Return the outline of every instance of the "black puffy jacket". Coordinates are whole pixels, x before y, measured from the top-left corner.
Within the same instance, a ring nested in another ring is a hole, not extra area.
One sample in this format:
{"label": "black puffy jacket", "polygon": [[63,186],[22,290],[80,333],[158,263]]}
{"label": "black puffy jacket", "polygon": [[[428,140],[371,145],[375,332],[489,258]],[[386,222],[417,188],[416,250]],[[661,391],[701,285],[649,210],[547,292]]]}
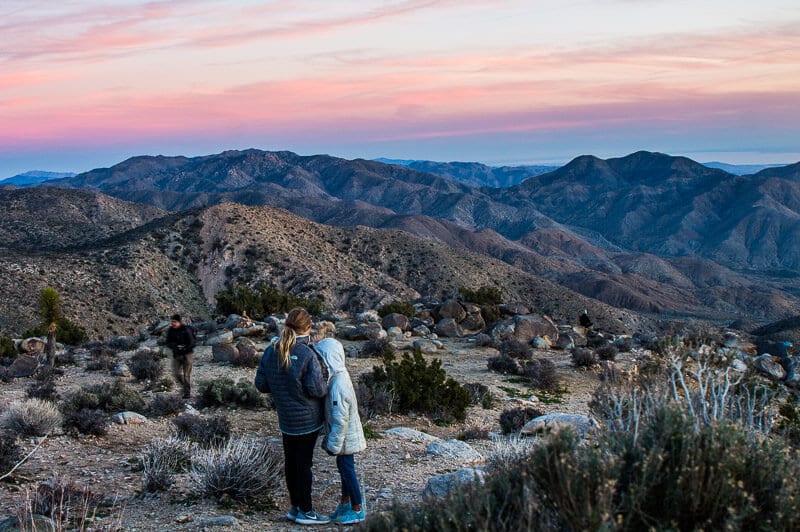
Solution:
{"label": "black puffy jacket", "polygon": [[287,369],[279,366],[275,343],[271,344],[265,349],[256,372],[255,385],[258,390],[264,393],[271,393],[276,407],[281,432],[288,435],[301,435],[310,433],[321,429],[324,423],[324,404],[322,400],[327,395],[327,385],[323,377],[320,364],[314,351],[308,346],[308,336],[300,336],[290,354],[290,365]]}

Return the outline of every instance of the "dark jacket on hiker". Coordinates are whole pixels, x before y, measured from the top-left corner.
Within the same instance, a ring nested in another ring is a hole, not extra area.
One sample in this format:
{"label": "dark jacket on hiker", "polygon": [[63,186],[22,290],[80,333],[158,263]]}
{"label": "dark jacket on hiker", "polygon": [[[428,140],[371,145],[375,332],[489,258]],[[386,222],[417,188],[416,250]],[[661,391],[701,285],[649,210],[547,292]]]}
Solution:
{"label": "dark jacket on hiker", "polygon": [[187,325],[182,324],[177,327],[169,327],[166,336],[166,344],[172,351],[174,356],[183,356],[192,352],[196,342],[193,330]]}
{"label": "dark jacket on hiker", "polygon": [[321,367],[316,355],[309,345],[309,336],[298,336],[290,355],[290,367],[280,368],[275,343],[271,343],[265,350],[258,367],[255,379],[255,388],[264,393],[271,393],[276,407],[281,432],[288,435],[300,435],[307,434],[320,430],[324,424],[324,408],[322,399],[327,395],[327,385],[323,377]]}

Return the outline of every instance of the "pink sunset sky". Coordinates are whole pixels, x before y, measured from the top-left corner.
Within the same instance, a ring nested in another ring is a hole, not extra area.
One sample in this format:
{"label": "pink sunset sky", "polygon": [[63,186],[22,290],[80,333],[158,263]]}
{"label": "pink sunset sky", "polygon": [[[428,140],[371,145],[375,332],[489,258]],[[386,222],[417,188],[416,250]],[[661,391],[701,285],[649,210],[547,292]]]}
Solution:
{"label": "pink sunset sky", "polygon": [[564,163],[578,155],[621,156],[642,149],[732,163],[791,163],[800,160],[800,3],[796,0],[524,0],[245,1],[177,0],[167,1],[3,0],[0,8],[0,179],[28,170],[80,171],[109,166],[135,155],[202,155],[232,149],[290,150],[305,155],[321,153],[344,157],[477,161],[489,164]]}

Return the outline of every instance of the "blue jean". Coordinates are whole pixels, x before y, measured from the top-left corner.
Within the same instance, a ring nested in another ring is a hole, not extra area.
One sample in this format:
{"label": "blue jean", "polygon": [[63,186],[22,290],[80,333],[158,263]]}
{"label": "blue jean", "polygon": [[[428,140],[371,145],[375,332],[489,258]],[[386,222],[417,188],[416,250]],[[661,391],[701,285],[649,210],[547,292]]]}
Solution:
{"label": "blue jean", "polygon": [[357,506],[362,504],[361,490],[358,481],[355,469],[354,455],[338,455],[336,458],[336,463],[340,474],[342,487],[342,497],[349,497],[352,505]]}

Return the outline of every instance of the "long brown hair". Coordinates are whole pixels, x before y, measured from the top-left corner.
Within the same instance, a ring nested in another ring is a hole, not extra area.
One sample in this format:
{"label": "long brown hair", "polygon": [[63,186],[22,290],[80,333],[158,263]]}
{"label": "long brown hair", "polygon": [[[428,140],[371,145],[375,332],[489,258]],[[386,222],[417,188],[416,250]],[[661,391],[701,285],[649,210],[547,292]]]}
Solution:
{"label": "long brown hair", "polygon": [[296,336],[300,333],[304,333],[310,330],[312,323],[311,317],[307,311],[303,308],[298,307],[291,310],[288,314],[277,345],[278,360],[281,367],[288,368],[290,364],[290,354],[296,342]]}

